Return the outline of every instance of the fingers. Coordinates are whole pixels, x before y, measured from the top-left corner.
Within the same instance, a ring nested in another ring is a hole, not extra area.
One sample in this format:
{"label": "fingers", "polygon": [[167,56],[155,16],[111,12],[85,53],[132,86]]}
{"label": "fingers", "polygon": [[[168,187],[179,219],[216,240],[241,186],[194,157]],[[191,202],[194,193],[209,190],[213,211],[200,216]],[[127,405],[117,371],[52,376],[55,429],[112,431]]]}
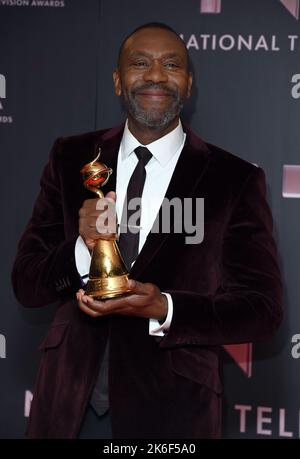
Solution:
{"label": "fingers", "polygon": [[92,297],[87,296],[83,290],[79,290],[76,295],[76,297],[78,301],[79,308],[84,312],[90,316],[94,318],[103,316],[109,314],[113,313],[113,308],[109,304],[107,305],[105,301],[96,301],[91,298]]}
{"label": "fingers", "polygon": [[88,315],[92,317],[97,317],[98,315],[98,313],[93,310],[92,310],[86,305],[84,297],[84,292],[81,288],[76,294],[76,296],[78,303],[78,305],[81,310]]}
{"label": "fingers", "polygon": [[132,294],[139,295],[150,295],[155,292],[154,291],[156,287],[152,284],[148,283],[142,283],[137,281],[133,279],[129,279],[127,285],[129,289],[130,289]]}
{"label": "fingers", "polygon": [[105,196],[105,198],[110,199],[111,199],[116,202],[116,193],[113,191],[108,192]]}
{"label": "fingers", "polygon": [[104,235],[111,235],[117,233],[116,220],[116,211],[115,200],[111,197],[106,197],[97,201],[96,207],[100,212],[96,220],[96,228],[99,234]]}
{"label": "fingers", "polygon": [[79,308],[88,315],[94,318],[104,316],[111,314],[117,314],[137,317],[150,318],[161,320],[165,320],[168,310],[168,303],[166,297],[160,291],[158,287],[153,284],[141,283],[131,279],[128,282],[128,287],[131,288],[131,293],[125,296],[115,298],[102,301],[97,301],[85,294],[84,290],[79,290],[76,296],[78,301]]}
{"label": "fingers", "polygon": [[124,309],[128,309],[127,302],[127,297],[123,297],[115,299],[102,301],[97,301],[85,294],[85,293],[82,289],[77,292],[76,297],[78,301],[79,308],[88,315],[92,317],[99,317],[104,316],[110,314],[114,314],[119,312]]}
{"label": "fingers", "polygon": [[98,199],[99,198],[85,200],[82,205],[82,206],[79,211],[79,216],[82,217],[88,217],[95,216],[97,217],[101,211],[105,211],[110,207],[114,207],[110,205],[115,203],[115,193],[113,192],[109,192],[104,198]]}
{"label": "fingers", "polygon": [[88,246],[87,241],[96,240],[100,238],[109,239],[114,239],[117,231],[116,222],[116,215],[115,202],[116,196],[115,192],[109,192],[103,199],[89,199],[84,201],[79,213],[79,233],[83,238]]}

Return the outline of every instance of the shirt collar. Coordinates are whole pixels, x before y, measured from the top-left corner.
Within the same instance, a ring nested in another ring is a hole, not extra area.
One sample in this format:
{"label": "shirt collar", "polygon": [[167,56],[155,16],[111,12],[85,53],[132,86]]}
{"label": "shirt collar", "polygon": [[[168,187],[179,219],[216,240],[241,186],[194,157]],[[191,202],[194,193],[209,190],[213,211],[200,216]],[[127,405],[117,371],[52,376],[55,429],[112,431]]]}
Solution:
{"label": "shirt collar", "polygon": [[138,146],[146,146],[155,158],[160,164],[163,168],[167,164],[176,153],[184,141],[184,133],[180,119],[176,128],[164,136],[151,143],[147,145],[141,145],[139,141],[133,136],[128,127],[128,119],[126,122],[120,147],[121,150],[122,160],[126,160],[133,152]]}

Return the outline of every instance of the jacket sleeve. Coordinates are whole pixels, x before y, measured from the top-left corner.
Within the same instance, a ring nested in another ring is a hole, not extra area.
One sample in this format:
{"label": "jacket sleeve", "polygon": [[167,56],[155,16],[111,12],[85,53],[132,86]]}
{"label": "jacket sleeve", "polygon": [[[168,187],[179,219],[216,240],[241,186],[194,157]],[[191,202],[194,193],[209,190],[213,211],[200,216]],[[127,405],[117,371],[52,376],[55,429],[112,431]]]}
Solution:
{"label": "jacket sleeve", "polygon": [[168,333],[160,343],[161,347],[170,348],[185,345],[212,345],[231,344],[256,341],[267,339],[277,330],[282,319],[282,288],[281,277],[278,265],[276,248],[272,233],[273,224],[270,210],[266,200],[266,189],[264,172],[259,168],[255,168],[246,182],[235,202],[223,239],[222,262],[222,280],[216,294],[210,297],[204,296],[188,291],[168,291],[172,296],[174,307],[172,322]]}
{"label": "jacket sleeve", "polygon": [[49,162],[45,168],[41,180],[41,190],[35,203],[32,216],[19,243],[12,273],[12,281],[15,294],[19,302],[25,306],[32,307],[37,307],[49,304],[68,296],[74,295],[81,285],[80,277],[77,271],[75,261],[75,245],[78,234],[67,240],[64,229],[64,220],[58,159],[60,154],[62,141],[58,139],[51,150]]}

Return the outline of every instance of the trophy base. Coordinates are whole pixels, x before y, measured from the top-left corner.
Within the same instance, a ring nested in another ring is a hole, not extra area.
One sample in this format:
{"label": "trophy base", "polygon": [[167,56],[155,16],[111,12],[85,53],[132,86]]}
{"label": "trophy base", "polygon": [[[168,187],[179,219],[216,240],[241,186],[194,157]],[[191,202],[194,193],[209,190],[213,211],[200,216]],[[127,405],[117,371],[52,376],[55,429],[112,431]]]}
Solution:
{"label": "trophy base", "polygon": [[128,274],[109,278],[99,278],[93,279],[93,278],[88,281],[87,286],[85,293],[86,295],[90,296],[95,300],[102,300],[114,298],[128,294],[130,291],[127,287]]}

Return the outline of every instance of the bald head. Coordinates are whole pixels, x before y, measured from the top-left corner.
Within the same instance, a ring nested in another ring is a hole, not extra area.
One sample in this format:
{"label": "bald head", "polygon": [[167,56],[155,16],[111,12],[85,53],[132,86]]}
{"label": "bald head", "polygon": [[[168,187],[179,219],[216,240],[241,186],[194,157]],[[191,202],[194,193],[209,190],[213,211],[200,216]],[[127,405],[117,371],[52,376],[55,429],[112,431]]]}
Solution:
{"label": "bald head", "polygon": [[157,30],[160,30],[173,35],[173,37],[175,36],[183,50],[186,56],[187,69],[190,70],[190,61],[188,51],[185,45],[180,36],[174,29],[167,25],[163,23],[155,22],[151,22],[140,26],[128,35],[125,38],[121,44],[118,55],[118,67],[120,66],[123,52],[126,47],[127,43],[132,41],[132,38],[141,31],[148,29],[155,34]]}

